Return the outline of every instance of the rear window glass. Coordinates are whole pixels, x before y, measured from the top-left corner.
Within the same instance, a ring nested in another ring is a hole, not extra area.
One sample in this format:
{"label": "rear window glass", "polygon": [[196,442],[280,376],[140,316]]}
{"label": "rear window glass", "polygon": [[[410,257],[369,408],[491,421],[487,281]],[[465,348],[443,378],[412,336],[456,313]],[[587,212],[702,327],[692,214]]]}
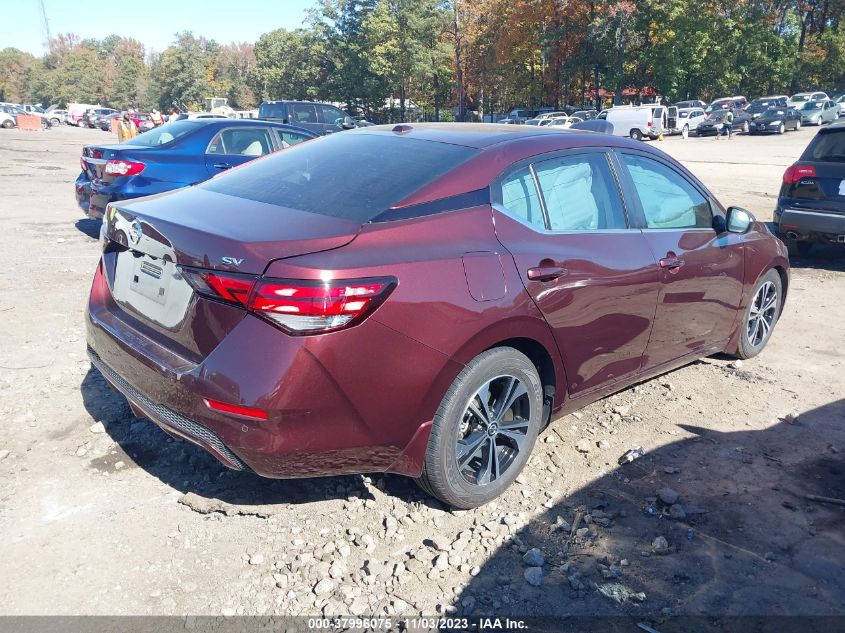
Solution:
{"label": "rear window glass", "polygon": [[131,139],[131,144],[150,147],[167,144],[195,130],[201,124],[188,120],[178,120],[171,123],[154,128]]}
{"label": "rear window glass", "polygon": [[815,161],[824,162],[828,161],[837,162],[845,162],[845,126],[833,131],[817,134],[808,147],[801,159],[807,161]]}
{"label": "rear window glass", "polygon": [[361,222],[368,221],[476,154],[476,150],[460,146],[408,138],[357,133],[342,133],[300,144],[198,185],[210,191],[289,208]]}
{"label": "rear window glass", "polygon": [[259,107],[259,119],[282,119],[287,118],[287,104],[281,103],[276,104],[262,103]]}

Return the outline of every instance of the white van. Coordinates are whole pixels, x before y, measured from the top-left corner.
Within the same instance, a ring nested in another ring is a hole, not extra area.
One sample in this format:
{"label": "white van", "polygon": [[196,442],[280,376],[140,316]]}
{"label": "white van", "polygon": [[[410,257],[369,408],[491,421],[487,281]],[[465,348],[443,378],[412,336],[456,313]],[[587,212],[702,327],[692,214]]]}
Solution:
{"label": "white van", "polygon": [[649,104],[640,106],[616,106],[602,111],[597,118],[606,120],[613,125],[613,135],[629,137],[640,141],[645,137],[655,140],[662,134],[667,133],[671,129],[669,125],[667,107],[657,104]]}

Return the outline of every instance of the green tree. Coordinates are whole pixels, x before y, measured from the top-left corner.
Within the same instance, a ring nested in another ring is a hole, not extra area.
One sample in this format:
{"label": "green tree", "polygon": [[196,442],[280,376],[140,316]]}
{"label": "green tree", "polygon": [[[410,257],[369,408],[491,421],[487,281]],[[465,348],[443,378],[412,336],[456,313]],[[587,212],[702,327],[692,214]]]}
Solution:
{"label": "green tree", "polygon": [[247,80],[253,91],[263,100],[298,99],[314,99],[326,97],[324,88],[325,74],[322,67],[322,58],[323,44],[313,31],[302,29],[291,31],[284,29],[278,29],[261,35],[254,48],[255,65],[247,73]]}

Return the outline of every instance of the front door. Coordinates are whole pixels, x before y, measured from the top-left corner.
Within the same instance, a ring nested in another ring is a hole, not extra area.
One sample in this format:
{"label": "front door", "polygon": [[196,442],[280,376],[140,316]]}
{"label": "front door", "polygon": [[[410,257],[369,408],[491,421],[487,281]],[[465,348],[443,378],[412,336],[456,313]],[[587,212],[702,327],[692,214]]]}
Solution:
{"label": "front door", "polygon": [[343,130],[342,125],[347,115],[342,111],[334,106],[319,104],[318,107],[321,117],[325,134],[331,133]]}
{"label": "front door", "polygon": [[571,395],[586,393],[639,372],[650,333],[659,287],[656,262],[642,233],[628,227],[619,187],[605,150],[576,150],[539,158],[531,164],[519,163],[493,187],[496,234],[512,255],[527,290],[551,327],[564,363]]}
{"label": "front door", "polygon": [[627,150],[618,154],[631,194],[631,206],[638,217],[644,237],[658,263],[661,285],[654,322],[644,364],[648,369],[671,361],[694,351],[720,344],[728,338],[734,325],[741,298],[744,262],[742,240],[738,235],[714,230],[714,211],[721,215],[720,211],[699,186],[667,163],[655,157]]}
{"label": "front door", "polygon": [[321,135],[325,135],[325,127],[318,115],[316,104],[305,102],[294,102],[288,104],[289,118],[289,124],[300,127]]}

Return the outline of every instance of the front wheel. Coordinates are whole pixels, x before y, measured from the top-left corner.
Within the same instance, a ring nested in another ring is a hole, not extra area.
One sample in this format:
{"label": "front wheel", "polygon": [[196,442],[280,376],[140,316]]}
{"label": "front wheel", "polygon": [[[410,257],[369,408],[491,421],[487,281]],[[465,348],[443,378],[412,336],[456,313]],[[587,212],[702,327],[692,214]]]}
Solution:
{"label": "front wheel", "polygon": [[536,368],[524,354],[510,347],[499,347],[484,352],[473,359],[456,378],[445,395],[434,417],[424,461],[423,471],[417,482],[426,492],[455,508],[470,509],[487,503],[502,493],[517,477],[527,462],[536,440],[542,420],[543,410],[542,385]]}
{"label": "front wheel", "polygon": [[10,129],[11,128],[15,125],[13,121],[11,120],[6,120],[2,122],[2,127],[6,129]]}
{"label": "front wheel", "polygon": [[742,131],[747,134],[748,134],[750,127],[748,121],[744,121],[742,127]]}
{"label": "front wheel", "polygon": [[689,125],[685,125],[682,130],[681,134],[683,139],[687,139],[689,136]]}
{"label": "front wheel", "polygon": [[780,276],[776,270],[769,270],[757,283],[754,289],[751,300],[744,314],[736,356],[742,359],[752,358],[761,352],[767,343],[776,324],[780,314],[782,299],[782,282]]}
{"label": "front wheel", "polygon": [[801,129],[801,125],[802,125],[800,120],[798,120],[797,122],[796,120],[795,130],[798,131]]}
{"label": "front wheel", "polygon": [[786,124],[781,123],[778,129],[778,134],[780,135],[784,134],[786,130],[785,125]]}

